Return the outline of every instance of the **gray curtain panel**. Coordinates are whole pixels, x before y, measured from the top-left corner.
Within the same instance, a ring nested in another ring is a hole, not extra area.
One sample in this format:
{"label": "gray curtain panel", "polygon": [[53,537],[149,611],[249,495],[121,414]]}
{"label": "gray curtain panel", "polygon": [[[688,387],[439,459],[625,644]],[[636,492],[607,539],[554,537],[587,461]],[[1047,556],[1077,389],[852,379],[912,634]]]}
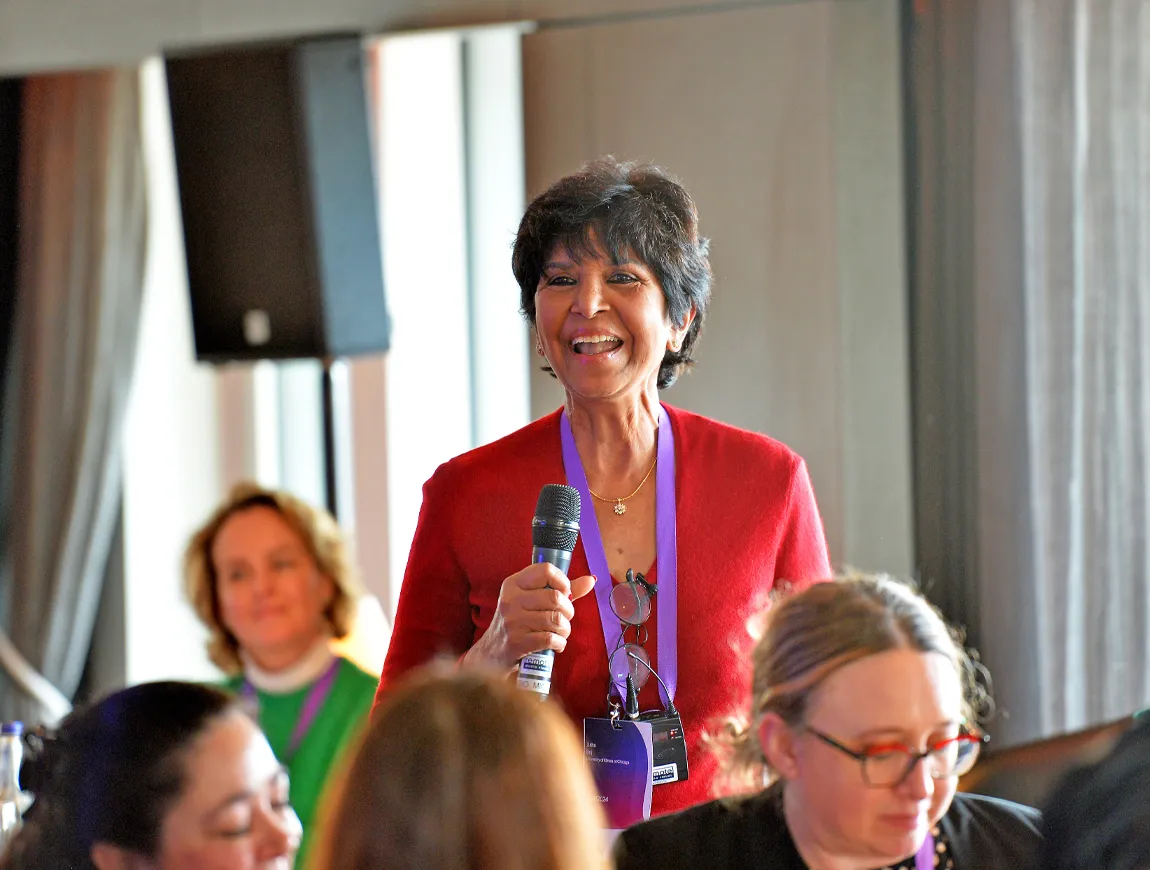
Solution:
{"label": "gray curtain panel", "polygon": [[1029,385],[1025,413],[1032,468],[1029,493],[1034,533],[1030,543],[1035,574],[1029,601],[1035,612],[1039,691],[1028,692],[1042,732],[1067,730],[1125,715],[1150,702],[1150,550],[1150,260],[1150,6],[1140,0],[1019,0],[1014,6],[1023,162],[1025,334]]}
{"label": "gray curtain panel", "polygon": [[[82,675],[120,507],[120,436],[135,354],[144,275],[147,221],[138,70],[134,69],[33,77],[24,83],[17,288],[13,342],[4,384],[0,471],[0,589],[4,590],[3,630],[21,658],[69,698],[74,694]],[[24,689],[30,680],[9,674],[0,685],[0,715],[35,723],[56,715]],[[4,656],[5,667],[12,668],[12,656]]]}
{"label": "gray curtain panel", "polygon": [[1140,0],[981,0],[963,4],[923,0],[907,7],[913,337],[918,557],[927,591],[964,625],[992,673],[999,712],[990,727],[999,744],[1070,731],[1125,715],[1150,702],[1150,616],[1147,538],[1150,462],[1150,195],[1150,9]]}

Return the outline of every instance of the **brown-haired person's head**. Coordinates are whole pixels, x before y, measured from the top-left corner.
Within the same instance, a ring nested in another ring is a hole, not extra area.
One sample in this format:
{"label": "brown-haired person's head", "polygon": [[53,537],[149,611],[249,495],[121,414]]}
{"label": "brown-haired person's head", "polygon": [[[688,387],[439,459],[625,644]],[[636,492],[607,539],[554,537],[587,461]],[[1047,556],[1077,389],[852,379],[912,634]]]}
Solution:
{"label": "brown-haired person's head", "polygon": [[327,808],[324,842],[320,846],[316,870],[602,870],[607,866],[603,819],[580,743],[570,722],[559,710],[510,684],[504,677],[471,671],[451,672],[436,665],[417,674],[387,695]]}
{"label": "brown-haired person's head", "polygon": [[875,866],[893,865],[912,855],[951,805],[959,778],[976,760],[983,736],[975,726],[976,714],[986,700],[973,662],[937,610],[910,586],[881,575],[856,575],[818,584],[777,600],[764,616],[763,633],[753,652],[753,678],[750,721],[734,722],[719,741],[729,743],[733,772],[758,785],[779,782],[789,821],[802,818],[802,830],[791,834],[832,855]]}
{"label": "brown-haired person's head", "polygon": [[184,555],[184,589],[199,618],[209,628],[208,653],[213,662],[229,675],[241,671],[243,655],[265,670],[276,671],[289,666],[316,643],[327,636],[342,638],[349,633],[362,586],[351,562],[345,537],[331,514],[288,493],[246,482],[236,485],[203,526],[191,538]]}

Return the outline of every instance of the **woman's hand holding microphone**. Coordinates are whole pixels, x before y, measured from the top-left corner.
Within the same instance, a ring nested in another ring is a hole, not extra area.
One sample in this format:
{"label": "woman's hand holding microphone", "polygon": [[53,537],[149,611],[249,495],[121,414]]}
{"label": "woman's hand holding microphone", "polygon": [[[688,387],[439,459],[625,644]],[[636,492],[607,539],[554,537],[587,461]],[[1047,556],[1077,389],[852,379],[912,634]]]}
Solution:
{"label": "woman's hand holding microphone", "polygon": [[505,579],[502,584],[494,616],[487,630],[463,657],[463,665],[481,664],[511,671],[525,655],[542,650],[564,651],[570,634],[574,608],[573,601],[584,596],[593,589],[596,578],[590,575],[570,579],[555,566],[546,562],[537,562]]}

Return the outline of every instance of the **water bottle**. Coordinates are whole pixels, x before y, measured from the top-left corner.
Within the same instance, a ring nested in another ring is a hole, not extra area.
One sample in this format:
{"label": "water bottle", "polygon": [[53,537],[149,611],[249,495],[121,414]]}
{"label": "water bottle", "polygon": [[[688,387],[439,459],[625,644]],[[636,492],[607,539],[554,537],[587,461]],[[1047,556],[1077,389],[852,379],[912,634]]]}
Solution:
{"label": "water bottle", "polygon": [[21,827],[24,802],[19,783],[19,773],[23,752],[22,740],[23,726],[20,721],[0,723],[0,855],[4,852]]}

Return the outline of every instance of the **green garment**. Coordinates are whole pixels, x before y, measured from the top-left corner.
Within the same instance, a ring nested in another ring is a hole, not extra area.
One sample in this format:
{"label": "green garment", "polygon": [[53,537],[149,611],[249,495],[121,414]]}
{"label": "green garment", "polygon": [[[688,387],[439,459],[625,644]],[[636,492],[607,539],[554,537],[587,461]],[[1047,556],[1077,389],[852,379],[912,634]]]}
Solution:
{"label": "green garment", "polygon": [[[296,864],[297,870],[305,870],[309,866],[313,827],[326,781],[336,770],[340,757],[366,724],[379,679],[363,671],[346,659],[341,659],[338,673],[327,698],[295,754],[290,759],[285,756],[310,686],[285,694],[257,693],[259,705],[259,723],[277,757],[287,766],[290,777],[290,800],[303,825],[304,834]],[[225,682],[225,688],[238,694],[243,690],[243,676],[236,676]]]}

